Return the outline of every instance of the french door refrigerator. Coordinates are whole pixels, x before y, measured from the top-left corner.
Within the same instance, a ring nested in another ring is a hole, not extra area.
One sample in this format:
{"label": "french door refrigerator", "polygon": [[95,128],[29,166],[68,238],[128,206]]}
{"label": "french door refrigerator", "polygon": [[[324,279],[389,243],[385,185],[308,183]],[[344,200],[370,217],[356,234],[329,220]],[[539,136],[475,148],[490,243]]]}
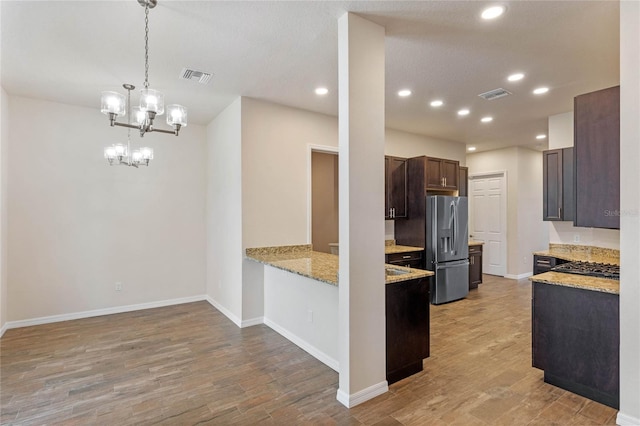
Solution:
{"label": "french door refrigerator", "polygon": [[440,304],[464,298],[468,293],[468,269],[469,265],[468,254],[468,202],[466,197],[440,196],[427,196],[426,221],[426,255],[427,269],[434,271],[435,275],[431,285],[431,304]]}

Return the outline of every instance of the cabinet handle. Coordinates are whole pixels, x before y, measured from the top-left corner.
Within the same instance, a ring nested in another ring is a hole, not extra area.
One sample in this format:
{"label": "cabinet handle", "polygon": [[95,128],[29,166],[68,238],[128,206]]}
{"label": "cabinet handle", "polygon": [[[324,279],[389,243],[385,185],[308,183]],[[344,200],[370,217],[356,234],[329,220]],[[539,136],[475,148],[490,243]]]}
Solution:
{"label": "cabinet handle", "polygon": [[474,265],[474,257],[471,257],[470,260],[471,265]]}
{"label": "cabinet handle", "polygon": [[561,216],[561,209],[559,206],[558,211],[558,218],[562,217]]}
{"label": "cabinet handle", "polygon": [[403,259],[407,259],[411,258],[411,255],[403,255],[402,259],[403,257]]}
{"label": "cabinet handle", "polygon": [[394,218],[395,218],[395,208],[392,208],[391,211],[391,217]]}
{"label": "cabinet handle", "polygon": [[538,259],[536,262],[537,264],[550,265],[550,261],[548,260]]}
{"label": "cabinet handle", "polygon": [[444,186],[447,186],[447,179],[448,178],[444,177]]}

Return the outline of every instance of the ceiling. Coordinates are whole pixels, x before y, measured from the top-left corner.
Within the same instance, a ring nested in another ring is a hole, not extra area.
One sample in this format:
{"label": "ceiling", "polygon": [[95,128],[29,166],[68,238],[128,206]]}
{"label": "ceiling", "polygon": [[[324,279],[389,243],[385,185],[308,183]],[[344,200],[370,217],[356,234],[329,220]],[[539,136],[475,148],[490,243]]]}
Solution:
{"label": "ceiling", "polygon": [[[206,125],[238,96],[246,96],[331,115],[338,115],[337,19],[349,10],[386,28],[386,127],[476,146],[479,151],[519,145],[543,150],[547,142],[534,139],[537,134],[547,132],[547,116],[573,110],[573,96],[619,84],[619,3],[615,1],[520,1],[500,2],[508,7],[505,15],[493,21],[482,21],[478,15],[490,2],[478,1],[163,1],[150,11],[150,87],[165,92],[165,103],[179,103],[189,107],[189,122]],[[141,89],[144,78],[144,10],[136,0],[73,1],[0,1],[1,25],[1,84],[9,94],[98,108],[101,90],[121,90],[122,83],[132,83]],[[178,79],[183,67],[215,73],[209,85]],[[509,97],[488,101],[476,95],[499,87],[513,92]],[[505,78],[516,70],[525,73],[525,79],[512,83]],[[546,95],[534,96],[531,89],[544,85],[551,89]],[[318,85],[328,87],[329,94],[321,98],[313,92]],[[414,93],[408,98],[397,97],[397,91],[407,87]],[[466,106],[472,111],[467,117],[457,117],[456,110]],[[446,103],[436,110],[428,105],[436,97]],[[495,118],[486,125],[479,119],[487,114]]]}

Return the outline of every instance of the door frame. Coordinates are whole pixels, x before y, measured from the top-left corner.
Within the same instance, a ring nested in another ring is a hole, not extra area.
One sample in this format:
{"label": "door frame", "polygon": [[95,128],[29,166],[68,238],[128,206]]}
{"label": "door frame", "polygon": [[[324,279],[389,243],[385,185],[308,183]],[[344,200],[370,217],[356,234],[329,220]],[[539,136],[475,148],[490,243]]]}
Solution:
{"label": "door frame", "polygon": [[307,146],[307,238],[307,244],[312,244],[312,156],[313,152],[318,152],[338,155],[339,151],[339,147],[335,146],[328,146],[309,144]]}
{"label": "door frame", "polygon": [[[508,269],[508,247],[509,243],[508,238],[509,237],[508,230],[508,212],[507,207],[508,189],[507,170],[497,170],[499,171],[483,172],[469,174],[468,179],[470,181],[477,179],[487,178],[492,176],[501,177],[501,190],[502,196],[500,209],[501,213],[505,220],[501,224],[501,232],[504,236],[504,240],[503,249],[501,250],[500,257],[504,265],[504,273],[503,277],[508,278],[513,278],[507,273]],[[469,185],[468,191],[468,195],[471,195],[471,185]],[[469,197],[470,212],[471,210],[471,197]],[[483,273],[485,273],[485,269],[483,264]],[[470,214],[470,222],[472,216]],[[469,228],[471,231],[471,226]]]}

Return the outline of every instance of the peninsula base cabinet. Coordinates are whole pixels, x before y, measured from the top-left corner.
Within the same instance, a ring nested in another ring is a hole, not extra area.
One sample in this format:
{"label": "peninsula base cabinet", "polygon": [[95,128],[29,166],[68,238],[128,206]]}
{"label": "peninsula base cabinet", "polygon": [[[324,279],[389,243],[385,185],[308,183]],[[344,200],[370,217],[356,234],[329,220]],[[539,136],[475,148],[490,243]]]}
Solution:
{"label": "peninsula base cabinet", "polygon": [[534,282],[532,300],[532,363],[534,367],[544,370],[544,381],[551,384],[614,408],[619,409],[619,295],[591,290]]}
{"label": "peninsula base cabinet", "polygon": [[386,306],[386,375],[389,385],[423,370],[423,359],[430,356],[430,298],[429,287],[431,278],[427,277],[403,282],[386,284],[385,288]]}

